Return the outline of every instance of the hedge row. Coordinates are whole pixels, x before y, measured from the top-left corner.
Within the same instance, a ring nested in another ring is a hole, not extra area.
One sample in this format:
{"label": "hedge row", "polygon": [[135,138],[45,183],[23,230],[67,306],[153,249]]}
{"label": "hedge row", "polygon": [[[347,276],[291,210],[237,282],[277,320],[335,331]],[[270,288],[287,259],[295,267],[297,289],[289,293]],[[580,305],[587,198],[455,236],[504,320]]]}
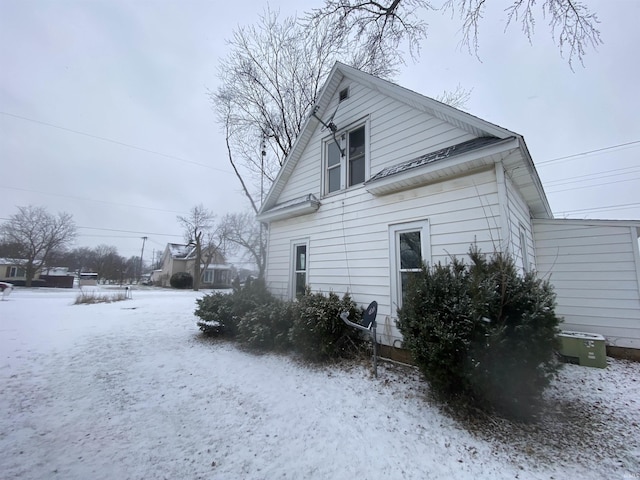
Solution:
{"label": "hedge row", "polygon": [[297,351],[307,360],[318,362],[351,356],[362,347],[363,340],[358,331],[349,327],[340,319],[339,314],[344,311],[349,311],[351,321],[359,321],[362,316],[362,309],[347,295],[341,298],[332,292],[326,296],[320,293],[312,293],[308,290],[294,302],[281,300],[270,294],[261,280],[249,281],[243,288],[235,285],[233,293],[214,293],[198,299],[195,313],[200,319],[197,323],[200,329],[206,334],[231,338],[250,348],[265,351]]}

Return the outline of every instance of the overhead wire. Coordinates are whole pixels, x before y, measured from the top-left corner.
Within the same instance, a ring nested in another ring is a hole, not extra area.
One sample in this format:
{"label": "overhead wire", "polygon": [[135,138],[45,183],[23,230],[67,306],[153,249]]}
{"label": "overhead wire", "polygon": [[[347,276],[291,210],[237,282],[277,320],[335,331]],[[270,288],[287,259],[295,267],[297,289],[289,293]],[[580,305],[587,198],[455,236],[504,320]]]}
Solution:
{"label": "overhead wire", "polygon": [[0,114],[11,117],[61,130],[99,140],[152,154],[178,161],[191,164],[218,171],[223,173],[234,174],[229,170],[221,169],[213,166],[178,157],[174,155],[167,154],[131,144],[105,137],[65,127],[51,123],[3,111],[0,111]]}
{"label": "overhead wire", "polygon": [[535,166],[544,166],[561,160],[572,159],[576,159],[579,157],[611,150],[619,148],[627,147],[635,145],[640,145],[640,140],[632,141],[592,150],[569,155],[541,161],[539,162],[535,162]]}
{"label": "overhead wire", "polygon": [[38,190],[2,185],[0,185],[0,189],[7,189],[27,192],[73,199],[77,200],[90,201],[106,204],[121,206],[132,208],[137,208],[157,211],[184,215],[187,213],[182,212],[151,207],[121,203],[87,197],[78,196],[59,193],[49,192]]}

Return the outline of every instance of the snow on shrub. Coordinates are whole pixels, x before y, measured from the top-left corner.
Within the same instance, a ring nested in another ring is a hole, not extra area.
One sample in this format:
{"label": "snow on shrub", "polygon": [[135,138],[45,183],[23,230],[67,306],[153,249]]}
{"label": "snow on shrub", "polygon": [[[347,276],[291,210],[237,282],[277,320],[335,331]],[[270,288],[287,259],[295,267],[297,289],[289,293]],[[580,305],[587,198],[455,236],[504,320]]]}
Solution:
{"label": "snow on shrub", "polygon": [[530,415],[558,367],[554,354],[560,319],[555,314],[555,295],[549,282],[538,279],[534,273],[519,274],[510,255],[498,253],[488,258],[472,246],[469,253],[471,265],[453,257],[451,264],[426,267],[411,279],[402,307],[398,312],[398,326],[403,336],[404,344],[436,393],[447,396],[460,395],[481,408],[498,410],[510,416],[525,417]]}
{"label": "snow on shrub", "polygon": [[299,351],[306,360],[320,361],[352,355],[364,343],[358,331],[346,326],[339,317],[340,313],[346,310],[350,312],[350,318],[355,321],[362,317],[362,311],[347,294],[341,299],[334,293],[325,295],[308,291],[292,302],[279,300],[268,292],[263,280],[248,281],[244,288],[235,286],[232,294],[215,293],[198,299],[195,315],[201,318],[197,323],[203,333],[234,338],[247,347],[255,349],[285,351],[291,349]]}
{"label": "snow on shrub", "polygon": [[219,292],[205,296],[197,300],[197,307],[194,314],[202,319],[197,322],[200,329],[207,334],[222,335],[232,338],[237,335],[239,322],[247,313],[265,306],[274,301],[274,297],[267,290],[263,280],[248,280],[242,289],[236,284],[232,293],[228,294]]}

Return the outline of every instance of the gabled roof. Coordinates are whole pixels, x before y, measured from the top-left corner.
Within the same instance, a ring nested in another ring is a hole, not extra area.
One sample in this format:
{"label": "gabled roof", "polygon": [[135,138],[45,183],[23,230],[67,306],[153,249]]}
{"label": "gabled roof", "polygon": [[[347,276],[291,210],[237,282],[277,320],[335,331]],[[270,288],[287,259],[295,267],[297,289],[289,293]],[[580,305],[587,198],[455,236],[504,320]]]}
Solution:
{"label": "gabled roof", "polygon": [[188,245],[173,243],[168,243],[167,246],[170,255],[174,258],[179,259],[183,259],[187,258],[193,249],[193,247]]}
{"label": "gabled roof", "polygon": [[[418,109],[459,128],[477,137],[493,137],[499,139],[515,138],[519,142],[528,175],[520,176],[514,181],[521,189],[534,214],[544,217],[551,217],[551,211],[538,175],[522,136],[477,117],[393,83],[363,72],[337,61],[328,76],[315,104],[316,117],[325,118],[330,103],[341,83],[345,78],[363,85],[379,93]],[[278,205],[278,199],[312,136],[319,124],[319,120],[314,116],[309,116],[266,197],[260,212],[261,217]]]}

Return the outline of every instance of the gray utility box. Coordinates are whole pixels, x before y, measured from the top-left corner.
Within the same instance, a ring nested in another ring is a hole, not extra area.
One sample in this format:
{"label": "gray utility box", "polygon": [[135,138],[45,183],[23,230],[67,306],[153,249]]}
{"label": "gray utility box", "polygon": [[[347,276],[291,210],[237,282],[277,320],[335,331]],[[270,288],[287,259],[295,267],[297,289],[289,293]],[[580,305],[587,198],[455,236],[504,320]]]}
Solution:
{"label": "gray utility box", "polygon": [[607,368],[605,339],[602,335],[582,332],[562,331],[558,336],[560,343],[560,349],[559,353],[564,357],[571,361],[577,360],[578,365],[601,368]]}

